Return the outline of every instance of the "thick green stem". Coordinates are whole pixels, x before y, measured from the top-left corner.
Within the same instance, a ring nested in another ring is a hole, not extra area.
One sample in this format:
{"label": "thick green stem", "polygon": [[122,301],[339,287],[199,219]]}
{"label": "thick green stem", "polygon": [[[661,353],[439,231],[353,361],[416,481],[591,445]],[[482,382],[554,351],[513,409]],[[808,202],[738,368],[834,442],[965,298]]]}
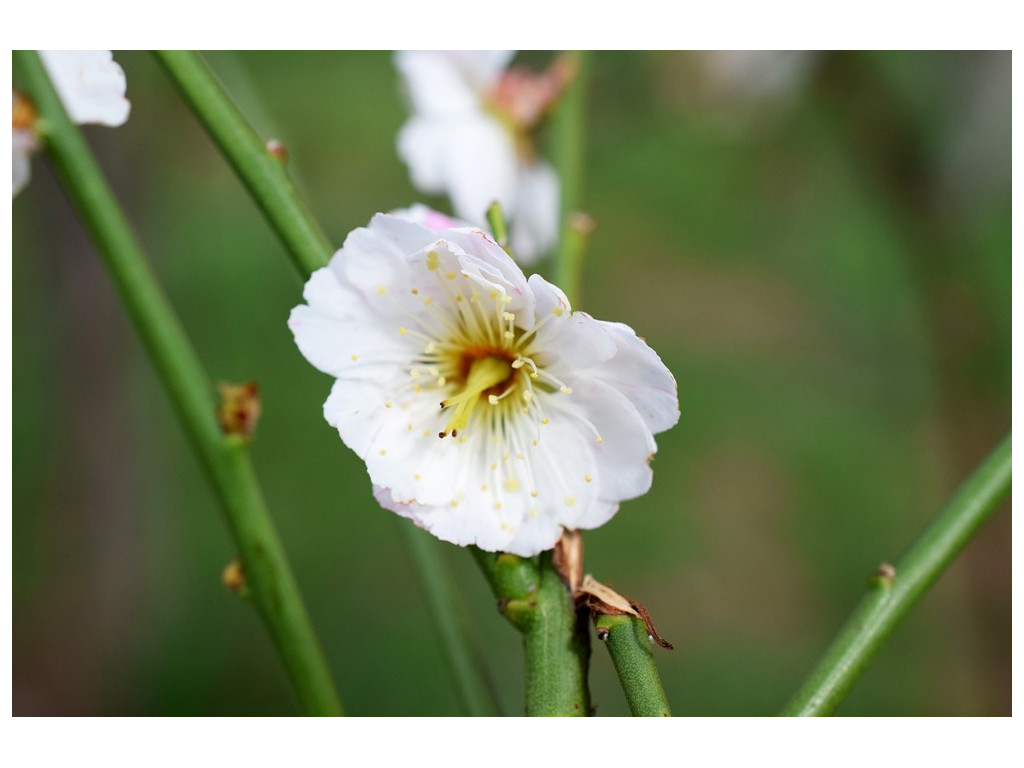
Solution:
{"label": "thick green stem", "polygon": [[599,637],[603,636],[627,700],[632,715],[651,717],[671,716],[671,711],[655,663],[646,625],[637,618],[626,615],[604,615],[597,618],[596,625]]}
{"label": "thick green stem", "polygon": [[561,235],[554,270],[554,281],[574,303],[579,303],[581,294],[581,279],[587,228],[580,225],[578,216],[581,212],[584,163],[584,146],[585,102],[587,82],[587,56],[585,52],[566,52],[574,77],[559,100],[551,119],[553,157],[561,188],[560,215]]}
{"label": "thick green stem", "polygon": [[[266,146],[197,54],[193,52],[162,51],[156,53],[167,72],[276,230],[301,277],[306,280],[314,270],[325,265],[333,252],[329,242],[290,182],[279,159],[268,152]],[[450,580],[433,546],[422,532],[405,523],[402,530],[415,566],[419,571],[449,664],[455,675],[459,693],[469,713],[482,715],[493,714],[495,706],[484,676],[471,661],[472,657],[463,629],[457,621],[458,605]]]}
{"label": "thick green stem", "polygon": [[325,265],[333,250],[329,241],[296,193],[284,167],[283,159],[270,152],[265,144],[238,109],[197,53],[190,51],[158,51],[157,56],[184,97],[239,176],[286,247],[300,273],[307,277],[313,271]]}
{"label": "thick green stem", "polygon": [[266,623],[304,709],[312,715],[341,715],[341,708],[323,655],[310,623],[282,547],[268,515],[244,441],[223,434],[215,418],[216,405],[209,382],[185,334],[150,269],[140,247],[79,130],[71,123],[35,52],[20,51],[15,54],[25,84],[39,115],[38,131],[58,173],[98,247],[124,303],[193,446],[220,499],[239,552],[249,593]]}
{"label": "thick green stem", "polygon": [[587,678],[590,650],[586,619],[577,613],[572,597],[553,566],[551,552],[544,552],[536,562],[505,553],[488,553],[474,548],[474,553],[498,600],[499,611],[523,634],[526,672],[526,696],[525,713],[529,716],[586,716],[591,712]]}
{"label": "thick green stem", "polygon": [[872,577],[869,590],[807,681],[781,714],[789,716],[819,716],[832,714],[844,699],[888,636],[928,589],[1010,491],[1011,483],[1011,438],[1008,434],[957,492],[939,515],[915,542],[895,566],[884,566]]}

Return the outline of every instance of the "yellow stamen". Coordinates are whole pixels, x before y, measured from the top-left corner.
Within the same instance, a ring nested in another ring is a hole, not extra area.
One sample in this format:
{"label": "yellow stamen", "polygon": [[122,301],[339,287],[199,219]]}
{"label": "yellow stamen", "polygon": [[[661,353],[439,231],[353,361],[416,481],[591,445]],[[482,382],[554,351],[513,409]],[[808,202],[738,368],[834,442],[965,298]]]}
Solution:
{"label": "yellow stamen", "polygon": [[478,359],[472,363],[462,391],[440,403],[442,408],[454,407],[454,412],[444,431],[438,434],[441,438],[450,435],[457,436],[460,429],[464,429],[468,424],[471,413],[477,404],[481,401],[483,393],[508,379],[511,373],[509,360],[489,356]]}

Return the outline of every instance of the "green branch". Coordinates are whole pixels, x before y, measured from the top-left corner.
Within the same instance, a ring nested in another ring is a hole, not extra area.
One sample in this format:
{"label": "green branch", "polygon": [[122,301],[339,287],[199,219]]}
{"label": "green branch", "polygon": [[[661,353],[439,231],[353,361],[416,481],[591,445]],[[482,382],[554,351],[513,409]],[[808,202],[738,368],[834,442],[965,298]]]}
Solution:
{"label": "green branch", "polygon": [[523,634],[526,674],[526,697],[525,714],[529,716],[586,716],[591,712],[587,678],[590,650],[586,620],[577,613],[571,595],[554,568],[551,552],[545,552],[535,561],[504,553],[490,553],[472,548],[477,560],[498,600],[499,611]]}
{"label": "green branch", "polygon": [[632,715],[651,717],[671,716],[671,711],[655,664],[647,627],[643,621],[628,615],[603,615],[598,617],[595,623],[599,638],[603,637],[617,673]]}
{"label": "green branch", "polygon": [[446,653],[449,667],[454,677],[458,694],[466,711],[472,716],[493,716],[497,714],[497,706],[491,690],[475,663],[475,656],[466,639],[467,634],[460,620],[461,614],[453,598],[454,590],[447,572],[440,559],[439,542],[426,532],[411,524],[402,518],[397,523],[415,565],[420,573],[423,586],[430,606],[432,619]]}
{"label": "green branch", "polygon": [[560,210],[559,219],[562,232],[554,266],[554,283],[564,291],[574,305],[580,301],[584,249],[590,227],[580,221],[583,189],[585,101],[587,82],[587,56],[585,52],[576,51],[566,53],[573,78],[560,98],[551,118],[553,164],[560,181]]}
{"label": "green branch", "polygon": [[[196,53],[161,51],[157,55],[169,75],[276,230],[301,277],[306,280],[314,270],[327,264],[333,250],[319,226],[292,186],[279,160],[268,152],[264,143]],[[493,714],[495,706],[484,677],[470,661],[472,654],[464,634],[456,619],[458,612],[455,595],[437,552],[438,542],[405,523],[402,528],[414,565],[419,571],[449,665],[455,675],[458,691],[468,712],[475,715]]]}
{"label": "green branch", "polygon": [[178,320],[150,270],[140,247],[78,128],[69,119],[36,53],[22,50],[14,55],[39,116],[38,131],[59,175],[97,245],[132,320],[194,448],[219,497],[240,554],[247,588],[268,628],[304,709],[311,714],[341,715],[341,707],[286,557],[268,514],[252,468],[245,440],[223,434],[215,418],[216,407],[209,381]]}
{"label": "green branch", "polygon": [[883,566],[871,579],[869,590],[808,680],[781,714],[789,716],[831,715],[847,695],[889,635],[923,595],[1011,490],[1011,438],[1008,434],[957,492],[940,514],[914,543],[895,567]]}
{"label": "green branch", "polygon": [[157,56],[174,83],[226,157],[282,241],[300,273],[305,277],[326,264],[333,250],[329,241],[296,193],[284,167],[282,159],[272,154],[227,94],[197,53],[190,51],[158,51]]}

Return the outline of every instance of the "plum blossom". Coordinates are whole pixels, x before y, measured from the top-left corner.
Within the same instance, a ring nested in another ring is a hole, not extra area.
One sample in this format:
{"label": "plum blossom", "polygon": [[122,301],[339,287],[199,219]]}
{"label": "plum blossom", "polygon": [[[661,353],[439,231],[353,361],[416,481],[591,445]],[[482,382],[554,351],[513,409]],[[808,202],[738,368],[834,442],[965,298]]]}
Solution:
{"label": "plum blossom", "polygon": [[483,227],[488,206],[497,199],[509,221],[510,245],[519,261],[527,264],[546,254],[557,241],[560,198],[558,177],[548,163],[536,155],[531,133],[563,88],[570,74],[560,61],[540,75],[523,68],[507,68],[515,51],[400,51],[394,58],[407,90],[413,114],[400,130],[397,141],[398,153],[409,168],[413,183],[422,191],[433,194],[447,193],[458,217]]}
{"label": "plum blossom", "polygon": [[[125,97],[126,84],[123,70],[113,59],[111,51],[107,50],[87,51],[39,51],[40,58],[71,120],[79,124],[98,124],[113,127],[121,125],[127,120],[130,110],[130,103]],[[34,107],[15,90],[13,96],[12,140],[12,196],[17,194],[27,183],[30,177],[29,157],[39,147],[35,131],[36,116]]]}
{"label": "plum blossom", "polygon": [[397,216],[377,214],[367,227],[354,230],[326,267],[316,271],[304,288],[305,303],[293,309],[288,322],[300,351],[315,367],[337,379],[324,405],[325,418],[367,466],[377,502],[449,542],[529,557],[554,546],[564,529],[590,529],[604,524],[617,512],[620,502],[646,493],[653,479],[649,463],[657,448],[653,435],[675,425],[679,415],[675,380],[655,352],[627,326],[572,311],[564,293],[537,274],[527,278],[511,258],[484,230],[468,227],[437,230]]}

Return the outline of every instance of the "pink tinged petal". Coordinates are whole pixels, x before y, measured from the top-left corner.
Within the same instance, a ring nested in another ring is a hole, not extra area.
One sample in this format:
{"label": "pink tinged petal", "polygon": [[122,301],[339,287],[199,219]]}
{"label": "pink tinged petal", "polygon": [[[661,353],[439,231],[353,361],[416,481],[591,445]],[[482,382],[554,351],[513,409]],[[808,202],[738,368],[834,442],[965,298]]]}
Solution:
{"label": "pink tinged petal", "polygon": [[557,243],[559,231],[560,187],[557,175],[547,163],[539,162],[524,166],[520,169],[517,182],[514,215],[510,212],[510,246],[518,259],[526,265],[546,255]]}
{"label": "pink tinged petal", "polygon": [[425,205],[417,203],[406,208],[398,209],[391,211],[391,215],[414,222],[434,231],[458,228],[468,228],[473,225],[450,217],[434,210]]}
{"label": "pink tinged petal", "polygon": [[396,513],[412,520],[416,523],[418,527],[424,527],[416,521],[415,514],[416,508],[421,506],[414,502],[398,502],[393,497],[390,489],[377,485],[373,485],[372,490],[374,498],[383,508]]}
{"label": "pink tinged petal", "polygon": [[616,353],[613,358],[593,371],[593,375],[623,393],[633,404],[652,433],[658,433],[673,427],[679,421],[679,410],[676,381],[658,355],[626,324],[604,321],[597,321],[607,330],[616,343]]}
{"label": "pink tinged petal", "polygon": [[40,51],[41,59],[71,119],[78,124],[93,123],[114,127],[122,124],[129,118],[130,102],[125,98],[126,84],[124,70],[113,60],[111,51],[91,51]]}

